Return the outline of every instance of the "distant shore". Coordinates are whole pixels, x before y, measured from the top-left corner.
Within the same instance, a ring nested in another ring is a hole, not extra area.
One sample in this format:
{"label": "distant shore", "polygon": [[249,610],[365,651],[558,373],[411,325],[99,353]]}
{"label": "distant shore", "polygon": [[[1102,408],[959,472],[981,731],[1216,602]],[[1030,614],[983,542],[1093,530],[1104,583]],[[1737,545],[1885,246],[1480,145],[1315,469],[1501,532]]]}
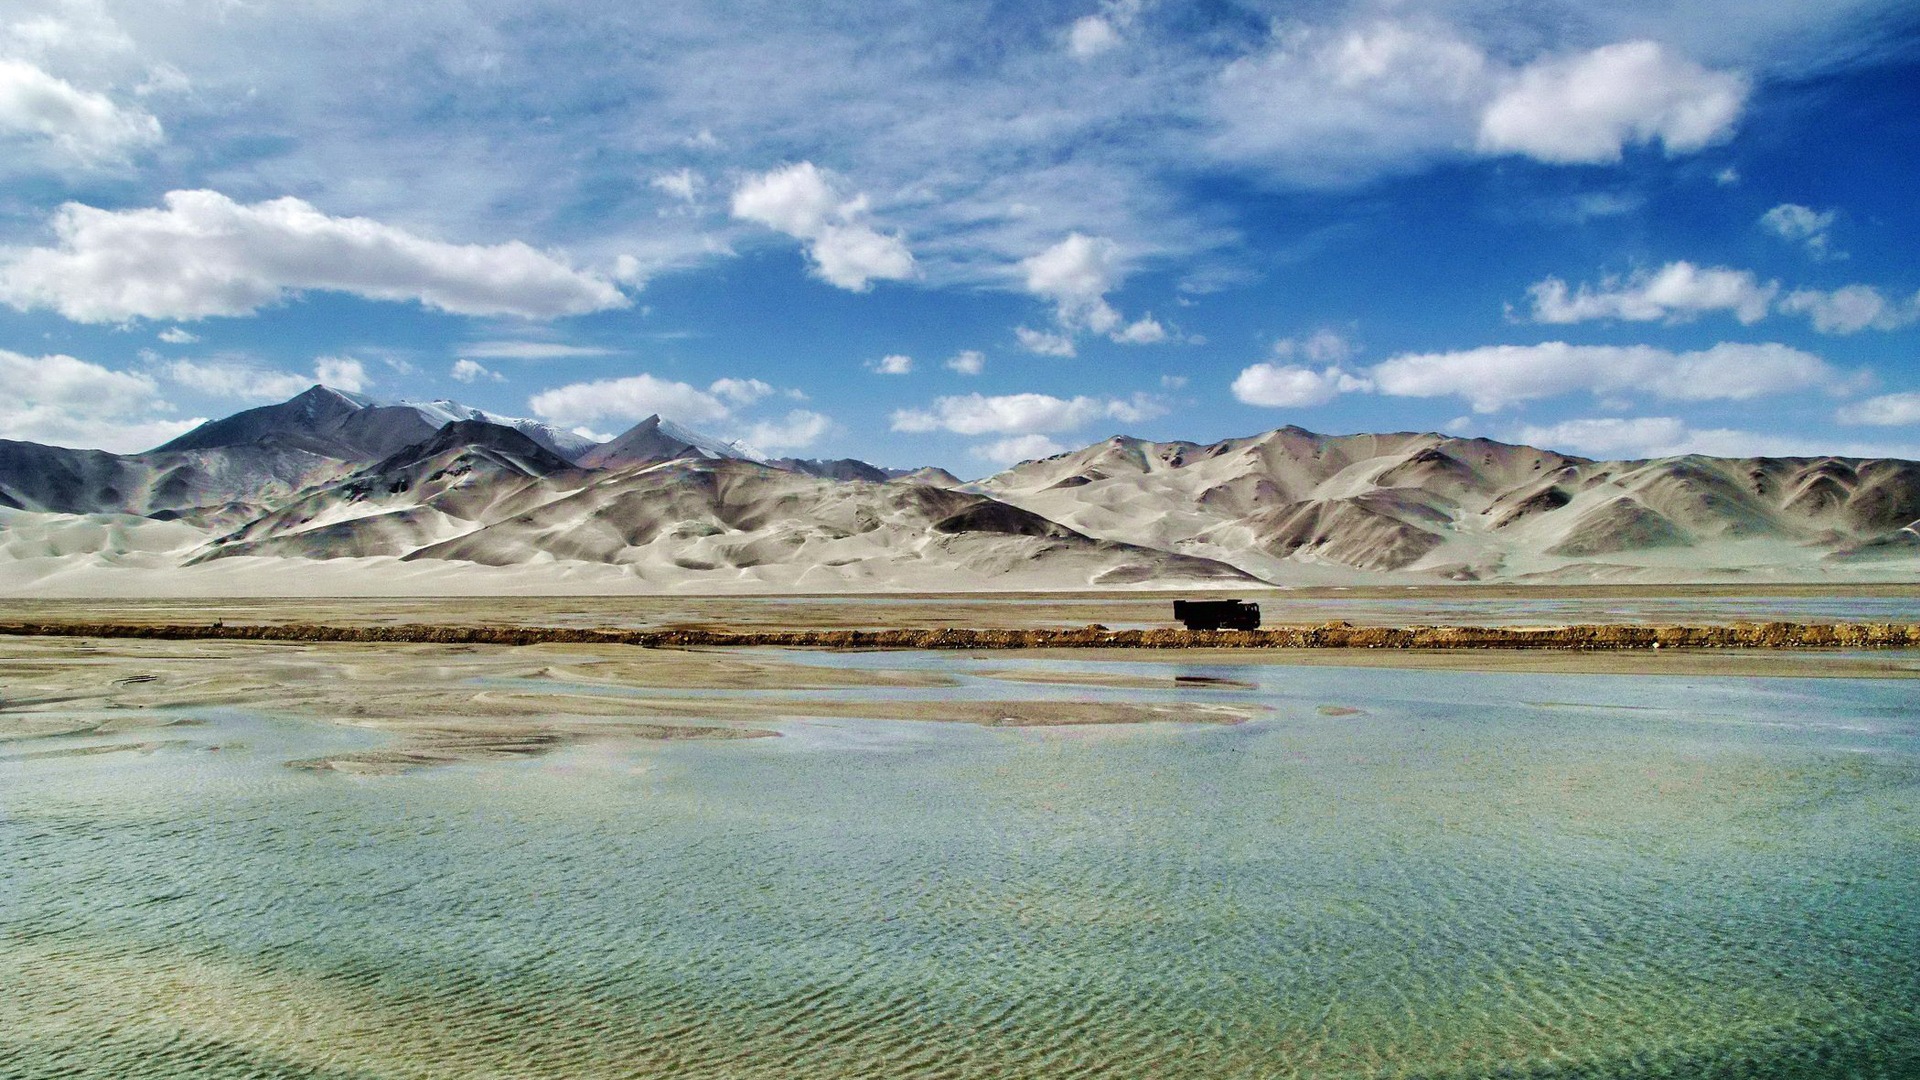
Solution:
{"label": "distant shore", "polygon": [[1110,629],[1096,624],[1077,628],[972,628],[741,630],[681,628],[649,629],[432,624],[338,625],[298,622],[262,624],[101,621],[0,621],[0,635],[195,640],[506,645],[567,644],[626,645],[644,648],[749,647],[917,650],[1107,649],[1283,649],[1564,650],[1872,648],[1920,648],[1920,623],[1867,623],[1741,622],[1717,625],[1587,624],[1537,627],[1437,626],[1358,626],[1344,622],[1278,626],[1250,631],[1194,631],[1182,629]]}

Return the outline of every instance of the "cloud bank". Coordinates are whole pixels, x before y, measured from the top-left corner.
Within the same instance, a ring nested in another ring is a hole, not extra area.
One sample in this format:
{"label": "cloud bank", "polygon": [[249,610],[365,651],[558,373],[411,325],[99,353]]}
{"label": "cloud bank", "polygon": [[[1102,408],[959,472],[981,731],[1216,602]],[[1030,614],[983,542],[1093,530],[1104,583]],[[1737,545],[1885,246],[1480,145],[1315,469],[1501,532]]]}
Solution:
{"label": "cloud bank", "polygon": [[624,307],[628,299],[612,283],[517,241],[496,245],[457,245],[431,240],[369,219],[331,217],[292,197],[244,206],[213,190],[168,192],[163,208],[109,211],[69,202],[53,216],[56,246],[11,252],[0,263],[0,300],[17,309],[49,308],[76,322],[99,323],[141,318],[185,320],[250,314],[302,290],[334,291],[382,301],[413,301],[438,310],[465,315],[507,315],[542,319]]}

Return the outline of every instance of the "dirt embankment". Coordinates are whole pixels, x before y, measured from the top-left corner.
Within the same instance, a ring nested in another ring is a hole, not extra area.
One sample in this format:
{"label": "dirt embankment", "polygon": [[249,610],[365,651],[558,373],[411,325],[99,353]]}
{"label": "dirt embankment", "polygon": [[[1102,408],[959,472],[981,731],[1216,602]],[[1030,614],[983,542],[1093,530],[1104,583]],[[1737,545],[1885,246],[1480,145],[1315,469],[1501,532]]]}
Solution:
{"label": "dirt embankment", "polygon": [[703,629],[609,630],[575,628],[429,625],[341,626],[310,624],[170,624],[0,621],[0,635],[369,643],[389,642],[511,645],[558,644],[621,644],[652,648],[769,646],[892,650],[1069,648],[1504,649],[1622,650],[1668,648],[1920,648],[1920,623],[1739,623],[1705,626],[1585,625],[1537,628],[1449,626],[1381,627],[1331,623],[1314,626],[1281,626],[1256,631],[1112,630],[1097,626],[1060,629],[957,629],[734,631]]}

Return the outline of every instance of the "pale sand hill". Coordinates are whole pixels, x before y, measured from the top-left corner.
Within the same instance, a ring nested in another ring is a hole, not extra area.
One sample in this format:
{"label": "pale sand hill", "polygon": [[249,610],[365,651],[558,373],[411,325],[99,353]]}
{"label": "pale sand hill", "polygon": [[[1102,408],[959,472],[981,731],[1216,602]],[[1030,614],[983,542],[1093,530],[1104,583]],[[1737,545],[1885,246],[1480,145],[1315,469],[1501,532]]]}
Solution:
{"label": "pale sand hill", "polygon": [[1904,580],[1917,568],[1911,526],[1920,515],[1920,463],[1837,459],[1720,459],[1695,456],[1636,462],[1595,462],[1522,446],[1428,434],[1327,436],[1289,428],[1214,444],[1156,443],[1118,437],[1074,453],[1020,465],[972,487],[1094,535],[1220,559],[1276,582],[1318,584],[1390,575],[1405,580],[1711,580],[1733,576],[1770,580]]}
{"label": "pale sand hill", "polygon": [[224,535],[126,518],[107,525],[72,517],[11,512],[0,589],[40,595],[367,595],[683,591],[698,592],[1061,589],[1143,582],[1185,588],[1255,583],[1241,571],[1213,561],[1088,537],[984,496],[913,484],[832,481],[738,460],[683,459],[625,469],[590,471],[575,467],[511,429],[462,422],[338,483],[319,488]]}

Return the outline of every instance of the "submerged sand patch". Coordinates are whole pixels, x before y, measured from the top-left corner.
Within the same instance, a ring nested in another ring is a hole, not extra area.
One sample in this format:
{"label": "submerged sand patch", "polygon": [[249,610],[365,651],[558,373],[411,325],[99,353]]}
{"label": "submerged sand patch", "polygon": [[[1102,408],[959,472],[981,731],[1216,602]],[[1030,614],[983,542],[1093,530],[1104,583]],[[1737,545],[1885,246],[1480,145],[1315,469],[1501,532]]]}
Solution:
{"label": "submerged sand patch", "polygon": [[583,645],[496,646],[412,644],[268,643],[221,641],[79,640],[47,637],[10,639],[12,655],[0,660],[0,742],[105,736],[192,723],[181,711],[231,708],[324,720],[390,735],[391,745],[290,762],[301,767],[371,772],[542,754],[587,739],[687,740],[767,737],[777,734],[768,724],[793,718],[826,717],[968,723],[989,726],[1050,726],[1160,722],[1239,723],[1265,711],[1259,707],[1058,700],[1001,701],[907,695],[958,683],[945,673],[805,664],[732,652]]}

